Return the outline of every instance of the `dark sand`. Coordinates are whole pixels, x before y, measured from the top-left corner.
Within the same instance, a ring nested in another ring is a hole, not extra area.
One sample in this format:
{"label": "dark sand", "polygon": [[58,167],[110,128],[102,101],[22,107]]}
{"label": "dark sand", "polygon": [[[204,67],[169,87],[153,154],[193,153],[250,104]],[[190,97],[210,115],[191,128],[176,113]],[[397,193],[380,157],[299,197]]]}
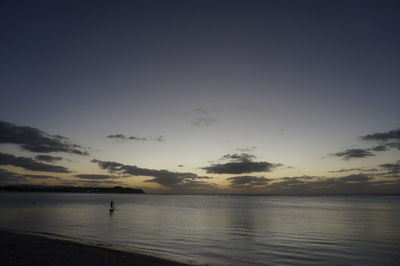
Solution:
{"label": "dark sand", "polygon": [[60,266],[85,265],[108,265],[112,266],[117,265],[172,265],[187,265],[180,263],[166,260],[150,256],[113,250],[100,247],[96,247],[62,240],[56,240],[34,235],[29,235],[0,231],[0,265],[41,265],[45,266],[54,265]]}

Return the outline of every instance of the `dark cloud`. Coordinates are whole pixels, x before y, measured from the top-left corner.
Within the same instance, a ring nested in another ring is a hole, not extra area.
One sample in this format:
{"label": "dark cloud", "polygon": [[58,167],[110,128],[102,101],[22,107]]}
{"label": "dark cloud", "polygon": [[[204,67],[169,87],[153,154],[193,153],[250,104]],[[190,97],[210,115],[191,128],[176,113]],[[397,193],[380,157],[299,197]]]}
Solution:
{"label": "dark cloud", "polygon": [[9,123],[0,120],[0,143],[4,143],[15,144],[25,150],[32,152],[46,153],[55,152],[62,152],[75,154],[82,155],[88,155],[88,152],[84,150],[82,146],[74,144],[68,139],[62,136],[58,135],[51,135],[44,132],[38,129],[31,127],[23,126],[19,126]]}
{"label": "dark cloud", "polygon": [[264,161],[258,162],[253,161],[256,157],[252,155],[245,153],[240,154],[226,154],[220,159],[225,160],[230,160],[229,162],[223,163],[214,163],[207,167],[201,168],[207,171],[207,173],[222,174],[239,174],[257,172],[269,172],[278,167],[283,165],[281,164],[276,164]]}
{"label": "dark cloud", "polygon": [[389,163],[378,165],[382,168],[388,171],[387,174],[400,174],[400,161],[396,162],[398,163]]}
{"label": "dark cloud", "polygon": [[400,180],[376,180],[373,175],[362,173],[357,173],[355,174],[329,178],[320,176],[302,176],[275,178],[274,179],[252,176],[240,176],[227,178],[227,180],[231,182],[231,188],[235,189],[238,192],[248,193],[267,194],[303,195],[327,195],[369,193],[398,193],[400,190]]}
{"label": "dark cloud", "polygon": [[384,141],[396,140],[400,140],[400,129],[395,129],[397,130],[386,131],[388,132],[375,133],[367,135],[361,137],[362,140],[371,141]]}
{"label": "dark cloud", "polygon": [[131,140],[142,141],[146,141],[149,139],[145,137],[139,137],[131,136],[127,138]]}
{"label": "dark cloud", "polygon": [[180,164],[179,163],[178,167],[184,167],[184,165]]}
{"label": "dark cloud", "polygon": [[341,157],[345,160],[356,158],[365,158],[375,156],[374,152],[382,152],[387,151],[392,149],[396,149],[400,150],[400,129],[396,129],[398,130],[393,130],[385,132],[371,134],[359,137],[362,141],[374,141],[379,142],[379,145],[374,146],[370,148],[362,148],[348,149],[342,152],[335,153],[330,155]]}
{"label": "dark cloud", "polygon": [[126,139],[126,136],[122,134],[116,134],[112,135],[108,135],[107,138],[115,139],[124,140]]}
{"label": "dark cloud", "polygon": [[22,175],[29,178],[38,179],[51,179],[60,180],[61,178],[53,176],[43,175]]}
{"label": "dark cloud", "polygon": [[62,157],[58,157],[49,155],[39,155],[35,156],[35,159],[39,161],[44,161],[49,163],[53,163],[59,161],[63,159]]}
{"label": "dark cloud", "polygon": [[392,142],[394,143],[389,143],[385,145],[391,148],[400,150],[400,142]]}
{"label": "dark cloud", "polygon": [[344,183],[347,182],[364,182],[368,181],[372,179],[371,177],[365,174],[359,173],[361,174],[355,174],[342,177],[333,179],[333,180]]}
{"label": "dark cloud", "polygon": [[354,168],[350,168],[352,169],[348,169],[332,170],[327,172],[332,173],[336,173],[349,172],[353,171],[370,172],[377,171],[377,169],[370,169]]}
{"label": "dark cloud", "polygon": [[213,164],[210,166],[202,168],[203,169],[207,171],[207,173],[222,174],[237,174],[257,172],[269,172],[276,168],[277,167],[281,165],[279,164],[275,164],[267,162],[232,162],[228,163],[218,164]]}
{"label": "dark cloud", "polygon": [[78,186],[89,187],[93,186],[95,187],[104,186],[117,185],[121,185],[124,183],[122,182],[111,180],[65,180],[59,183],[62,185],[67,186]]}
{"label": "dark cloud", "polygon": [[235,176],[233,177],[227,178],[231,183],[230,185],[233,187],[241,187],[248,186],[246,187],[257,186],[264,186],[269,182],[272,180],[264,177],[252,176]]}
{"label": "dark cloud", "polygon": [[71,182],[72,184],[81,183],[94,185],[111,184],[122,184],[123,182],[116,181],[110,180],[104,180],[100,181],[92,180],[79,180]]}
{"label": "dark cloud", "polygon": [[371,150],[374,151],[386,151],[390,149],[390,147],[386,145],[377,145],[379,146],[372,147]]}
{"label": "dark cloud", "polygon": [[153,178],[145,181],[146,182],[154,182],[167,187],[182,186],[188,182],[192,183],[199,179],[208,179],[211,177],[203,176],[199,176],[193,173],[177,172],[173,172],[166,170],[156,170],[152,169],[140,168],[136,166],[130,165],[125,165],[120,163],[107,161],[93,160],[91,161],[98,164],[100,168],[107,170],[111,173],[115,173],[120,174],[124,176],[148,176]]}
{"label": "dark cloud", "polygon": [[21,167],[28,170],[35,171],[52,172],[65,173],[69,173],[70,171],[66,168],[62,166],[51,165],[42,163],[36,161],[31,158],[25,157],[18,157],[10,154],[0,153],[0,165],[10,165],[12,166]]}
{"label": "dark cloud", "polygon": [[400,129],[398,129],[394,130],[371,134],[360,137],[362,139],[360,140],[368,141],[372,141],[381,142],[381,144],[373,148],[372,149],[372,150],[377,151],[386,151],[392,149],[396,149],[400,150]]}
{"label": "dark cloud", "polygon": [[191,122],[192,125],[198,127],[208,127],[215,123],[216,123],[216,118],[210,117],[201,117],[193,120]]}
{"label": "dark cloud", "polygon": [[139,141],[152,141],[163,142],[165,141],[163,136],[162,135],[146,137],[126,136],[122,134],[115,134],[113,135],[108,135],[107,138],[114,139],[118,141],[130,140]]}
{"label": "dark cloud", "polygon": [[364,158],[374,156],[376,156],[372,153],[371,153],[369,149],[347,149],[347,150],[333,154],[334,156],[339,157],[340,157],[345,160],[349,160],[355,158]]}
{"label": "dark cloud", "polygon": [[51,179],[58,180],[61,178],[57,177],[44,175],[25,175],[9,171],[4,169],[0,169],[0,184],[14,184],[25,183],[29,181],[31,179]]}
{"label": "dark cloud", "polygon": [[119,176],[106,175],[98,174],[78,174],[73,177],[77,177],[81,179],[97,179],[97,180],[112,179],[119,178]]}
{"label": "dark cloud", "polygon": [[13,184],[23,182],[27,180],[27,177],[4,169],[0,169],[0,184]]}
{"label": "dark cloud", "polygon": [[308,195],[316,194],[320,195],[333,194],[343,194],[366,193],[375,193],[388,192],[392,193],[400,188],[400,183],[397,184],[397,187],[391,187],[386,184],[382,184],[377,181],[374,181],[372,176],[367,174],[359,173],[358,174],[346,175],[346,176],[330,178],[313,176],[287,177],[276,179],[276,182],[268,184],[265,189],[271,193],[286,194],[303,194]]}

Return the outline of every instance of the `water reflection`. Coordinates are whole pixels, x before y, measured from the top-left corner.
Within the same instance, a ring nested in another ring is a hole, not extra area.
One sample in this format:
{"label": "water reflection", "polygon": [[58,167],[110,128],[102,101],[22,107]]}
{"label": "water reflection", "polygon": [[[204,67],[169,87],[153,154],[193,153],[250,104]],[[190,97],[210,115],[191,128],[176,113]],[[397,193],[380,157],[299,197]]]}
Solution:
{"label": "water reflection", "polygon": [[[369,197],[254,197],[232,196],[173,196],[84,194],[20,193],[0,193],[0,227],[59,234],[91,241],[96,240],[105,243],[111,243],[118,247],[185,261],[194,261],[200,263],[241,265],[274,264],[286,265],[301,264],[352,264],[395,265],[400,259],[400,230],[397,225],[400,218],[400,198]],[[109,212],[111,199],[119,207],[113,212]]]}

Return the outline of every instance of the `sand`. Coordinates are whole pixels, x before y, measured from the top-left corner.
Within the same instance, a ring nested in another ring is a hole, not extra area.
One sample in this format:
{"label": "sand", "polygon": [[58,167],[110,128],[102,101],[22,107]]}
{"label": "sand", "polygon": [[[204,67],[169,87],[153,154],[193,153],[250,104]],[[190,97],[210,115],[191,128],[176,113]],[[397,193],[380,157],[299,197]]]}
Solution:
{"label": "sand", "polygon": [[12,232],[0,231],[0,265],[39,265],[44,266],[55,265],[59,266],[88,265],[108,265],[112,266],[117,265],[171,265],[169,266],[187,265],[184,264],[146,255],[119,251],[98,247],[76,243],[69,241],[50,239],[41,236],[21,234]]}

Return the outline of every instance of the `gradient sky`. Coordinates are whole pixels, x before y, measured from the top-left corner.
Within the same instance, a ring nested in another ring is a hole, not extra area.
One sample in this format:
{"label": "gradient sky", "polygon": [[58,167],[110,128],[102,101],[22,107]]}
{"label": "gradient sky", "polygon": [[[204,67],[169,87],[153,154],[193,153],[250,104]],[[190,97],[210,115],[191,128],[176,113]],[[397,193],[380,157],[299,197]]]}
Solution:
{"label": "gradient sky", "polygon": [[[0,83],[1,93],[0,120],[4,122],[0,128],[0,182],[6,184],[93,185],[118,185],[140,187],[151,193],[335,193],[400,192],[400,119],[400,5],[398,1],[84,1],[4,1],[0,1]],[[32,140],[43,141],[47,138],[64,143],[65,147],[76,147],[90,155],[80,155],[67,149],[40,150],[32,147]],[[32,170],[35,163],[63,166],[68,172]],[[113,162],[121,164],[117,170],[104,162]],[[64,159],[40,158],[36,155],[48,155]],[[28,166],[23,158],[33,158]],[[17,134],[27,131],[22,139]],[[55,134],[69,138],[60,140]],[[34,132],[22,126],[38,129]]]}

